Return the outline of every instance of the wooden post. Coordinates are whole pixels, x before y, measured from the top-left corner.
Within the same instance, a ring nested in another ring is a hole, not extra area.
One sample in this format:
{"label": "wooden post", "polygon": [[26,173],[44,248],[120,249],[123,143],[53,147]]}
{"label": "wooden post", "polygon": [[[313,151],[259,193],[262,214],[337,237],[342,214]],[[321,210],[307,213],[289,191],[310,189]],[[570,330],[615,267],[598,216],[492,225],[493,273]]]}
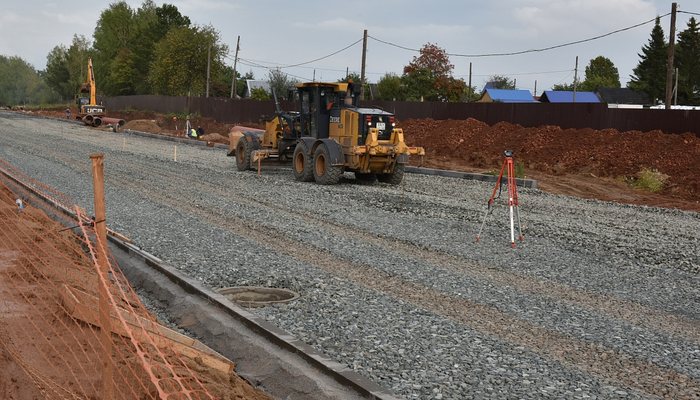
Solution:
{"label": "wooden post", "polygon": [[100,332],[102,347],[102,394],[101,399],[112,400],[114,396],[113,367],[111,357],[112,353],[111,320],[108,296],[108,285],[109,279],[107,259],[105,251],[107,244],[107,234],[105,216],[104,175],[103,171],[104,163],[104,153],[91,154],[92,166],[94,195],[95,229],[98,240],[96,251],[98,266],[98,273],[102,276],[98,281]]}

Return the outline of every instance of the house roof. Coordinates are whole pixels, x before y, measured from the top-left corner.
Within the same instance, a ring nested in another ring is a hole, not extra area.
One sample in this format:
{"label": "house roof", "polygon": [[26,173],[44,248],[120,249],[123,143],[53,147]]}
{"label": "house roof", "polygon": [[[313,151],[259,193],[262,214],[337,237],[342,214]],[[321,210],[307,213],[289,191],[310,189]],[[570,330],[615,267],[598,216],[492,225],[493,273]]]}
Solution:
{"label": "house roof", "polygon": [[[559,103],[574,103],[574,91],[556,91],[550,90],[548,91],[544,91],[540,98],[540,102]],[[597,95],[593,92],[577,91],[575,98],[575,103],[599,103],[601,102]]]}
{"label": "house roof", "polygon": [[643,105],[651,103],[646,93],[640,92],[627,88],[598,88],[598,93],[603,103],[614,104],[639,104]]}
{"label": "house roof", "polygon": [[487,94],[491,101],[496,102],[512,103],[527,102],[536,102],[531,93],[527,90],[521,90],[499,89],[485,88],[482,97],[482,101]]}

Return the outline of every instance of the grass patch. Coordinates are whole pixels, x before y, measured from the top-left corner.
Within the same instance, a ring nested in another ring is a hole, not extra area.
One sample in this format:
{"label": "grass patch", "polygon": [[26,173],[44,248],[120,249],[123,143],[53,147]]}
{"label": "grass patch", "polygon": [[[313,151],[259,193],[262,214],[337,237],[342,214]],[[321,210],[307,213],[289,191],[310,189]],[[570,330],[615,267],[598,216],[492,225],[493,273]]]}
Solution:
{"label": "grass patch", "polygon": [[644,168],[638,172],[633,180],[632,179],[631,185],[636,188],[654,193],[659,192],[662,190],[669,176],[655,169]]}
{"label": "grass patch", "polygon": [[518,161],[514,163],[514,170],[516,178],[521,178],[521,179],[525,178],[525,166],[524,162],[520,161]]}

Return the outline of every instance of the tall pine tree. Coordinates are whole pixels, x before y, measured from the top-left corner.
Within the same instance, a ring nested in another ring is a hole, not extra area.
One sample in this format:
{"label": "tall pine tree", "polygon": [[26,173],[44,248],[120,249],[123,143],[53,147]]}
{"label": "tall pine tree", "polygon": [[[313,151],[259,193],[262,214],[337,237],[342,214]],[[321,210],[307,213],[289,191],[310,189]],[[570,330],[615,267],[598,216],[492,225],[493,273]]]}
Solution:
{"label": "tall pine tree", "polygon": [[667,44],[660,23],[660,18],[657,17],[648,43],[642,47],[642,54],[639,54],[640,60],[636,68],[633,69],[633,75],[630,76],[631,80],[628,85],[629,88],[647,93],[650,99],[656,100],[665,98],[666,65],[667,55]]}
{"label": "tall pine tree", "polygon": [[675,59],[678,70],[678,104],[700,105],[700,28],[694,17],[691,17],[685,30],[679,33]]}

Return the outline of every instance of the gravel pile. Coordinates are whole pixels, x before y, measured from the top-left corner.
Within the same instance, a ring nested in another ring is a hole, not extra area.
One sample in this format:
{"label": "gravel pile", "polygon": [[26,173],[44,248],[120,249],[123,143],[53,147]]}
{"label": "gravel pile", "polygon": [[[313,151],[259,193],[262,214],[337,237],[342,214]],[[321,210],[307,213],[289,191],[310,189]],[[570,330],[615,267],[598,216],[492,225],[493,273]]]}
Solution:
{"label": "gravel pile", "polygon": [[425,399],[504,398],[697,398],[700,394],[700,219],[699,213],[623,205],[557,196],[533,190],[520,190],[525,240],[514,250],[509,246],[507,211],[502,198],[488,221],[480,243],[474,243],[492,185],[473,181],[408,174],[400,187],[356,185],[350,173],[340,185],[329,187],[295,182],[289,168],[266,168],[261,175],[236,172],[234,161],[222,150],[179,144],[174,162],[174,143],[94,130],[75,125],[0,113],[0,158],[67,194],[90,211],[92,202],[89,153],[104,151],[109,225],[165,261],[213,288],[246,285],[286,287],[302,295],[294,303],[252,310],[326,354],[403,397]]}

